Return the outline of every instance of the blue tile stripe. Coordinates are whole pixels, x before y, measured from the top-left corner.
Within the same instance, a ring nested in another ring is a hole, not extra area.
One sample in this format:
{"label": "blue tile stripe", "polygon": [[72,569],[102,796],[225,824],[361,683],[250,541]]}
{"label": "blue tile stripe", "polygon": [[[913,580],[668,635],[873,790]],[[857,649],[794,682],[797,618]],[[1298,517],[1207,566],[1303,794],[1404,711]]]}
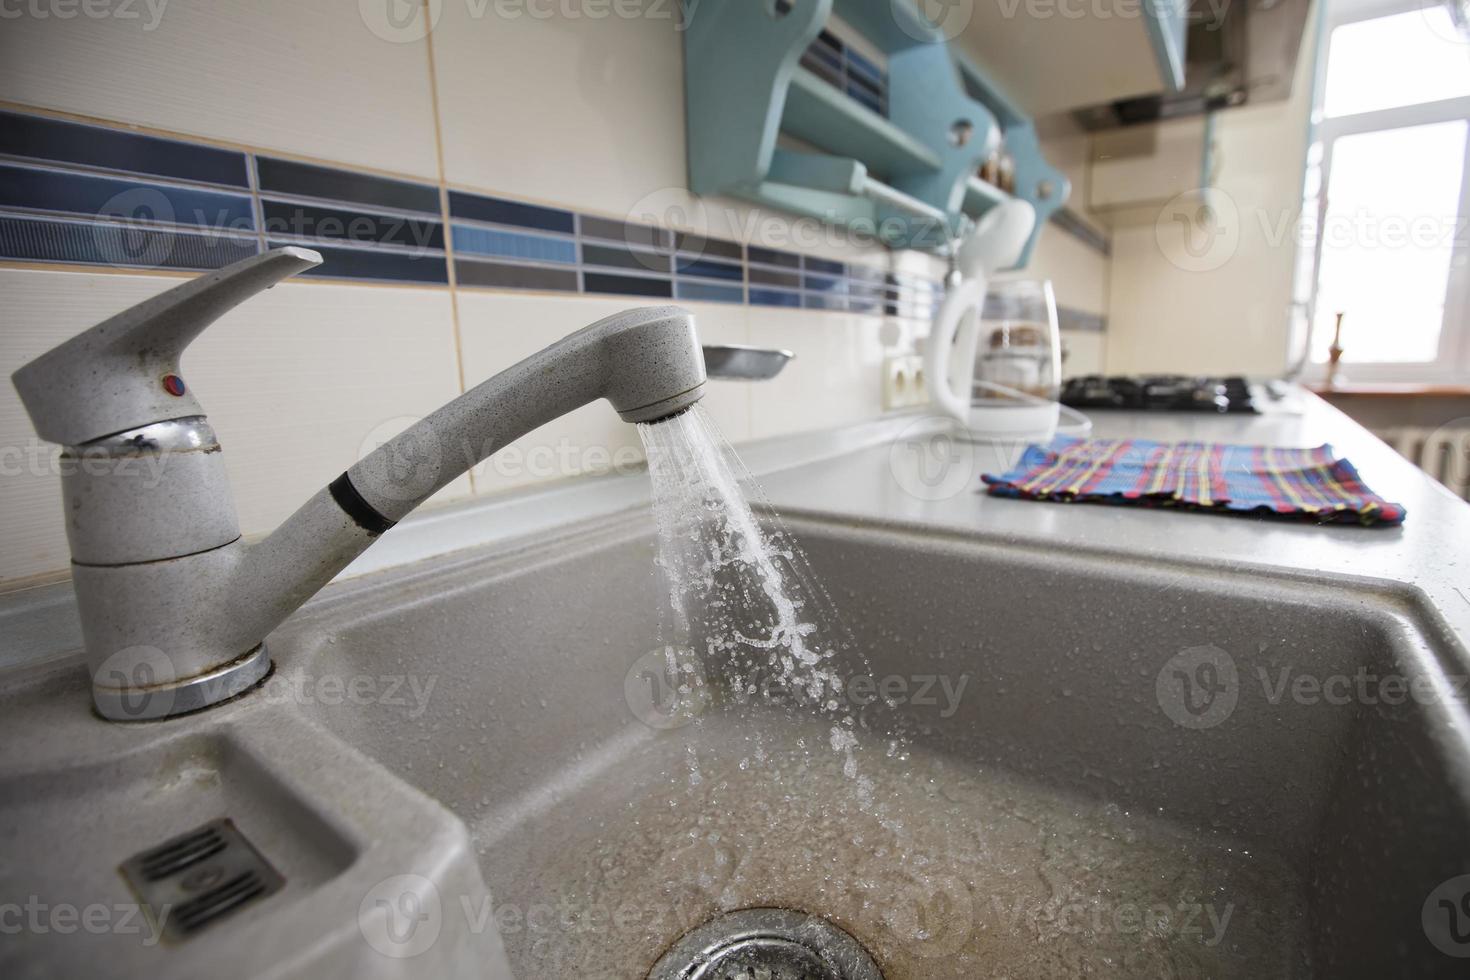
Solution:
{"label": "blue tile stripe", "polygon": [[474,289],[580,292],[929,318],[943,293],[939,283],[867,266],[637,224],[550,206],[454,189],[442,194],[436,185],[32,115],[0,111],[0,260],[182,270],[215,269],[276,244],[306,245],[321,251],[326,262],[311,274],[320,278],[448,285],[451,251],[458,287]]}
{"label": "blue tile stripe", "polygon": [[[885,71],[829,30],[824,29],[808,47],[800,59],[800,64],[851,98],[877,113],[886,116],[888,107],[888,79]],[[789,0],[775,0],[778,8],[790,9]]]}

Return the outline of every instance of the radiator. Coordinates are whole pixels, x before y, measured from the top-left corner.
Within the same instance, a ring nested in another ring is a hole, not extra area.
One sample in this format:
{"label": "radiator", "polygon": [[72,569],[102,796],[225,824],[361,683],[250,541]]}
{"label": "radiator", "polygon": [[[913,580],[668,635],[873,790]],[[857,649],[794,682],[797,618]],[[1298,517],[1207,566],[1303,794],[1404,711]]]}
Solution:
{"label": "radiator", "polygon": [[1461,497],[1470,500],[1470,427],[1456,427],[1444,426],[1436,428],[1406,426],[1380,430],[1375,430],[1375,434],[1394,449]]}

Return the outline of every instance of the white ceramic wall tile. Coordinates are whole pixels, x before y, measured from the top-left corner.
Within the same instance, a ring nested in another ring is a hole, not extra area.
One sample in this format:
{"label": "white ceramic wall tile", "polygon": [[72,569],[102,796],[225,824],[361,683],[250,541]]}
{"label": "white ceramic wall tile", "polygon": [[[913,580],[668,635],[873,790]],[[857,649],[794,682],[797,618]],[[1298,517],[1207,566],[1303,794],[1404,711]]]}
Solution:
{"label": "white ceramic wall tile", "polygon": [[[461,291],[458,300],[467,385],[476,383],[582,327],[637,304],[628,298],[530,295]],[[600,400],[553,421],[502,450],[475,470],[476,491],[489,493],[591,473],[637,466],[644,457],[636,427],[622,421],[608,403]],[[745,384],[712,382],[703,403],[730,441],[741,441],[749,436],[749,397]],[[747,343],[744,308],[717,304],[685,304],[695,314],[702,343]]]}
{"label": "white ceramic wall tile", "polygon": [[1062,341],[1066,356],[1063,366],[1063,376],[1068,377],[1104,373],[1105,361],[1107,336],[1104,332],[1088,331],[1062,331]]}
{"label": "white ceramic wall tile", "polygon": [[1049,221],[1042,229],[1030,262],[1024,270],[1006,274],[1005,278],[1052,279],[1057,304],[1088,313],[1106,314],[1108,307],[1109,258]]}
{"label": "white ceramic wall tile", "polygon": [[[437,174],[427,44],[412,23],[398,33],[378,24],[383,34],[408,39],[398,44],[374,34],[364,19],[375,5],[325,0],[253,0],[244,4],[199,0],[142,0],[134,5],[103,4],[99,11],[136,11],[137,18],[84,15],[84,5],[72,5],[73,17],[58,18],[59,4],[30,4],[4,20],[3,54],[0,58],[0,94],[12,102],[432,178]],[[390,2],[385,6],[413,10],[411,4]]]}
{"label": "white ceramic wall tile", "polygon": [[[362,446],[440,405],[458,392],[449,297],[445,291],[287,283],[261,294],[217,322],[187,351],[182,372],[204,405],[223,445],[244,532],[265,533],[359,457]],[[0,534],[8,544],[0,554],[0,581],[63,570],[68,562],[57,473],[47,464],[38,472],[12,463],[41,446],[7,377],[15,368],[83,329],[183,280],[174,277],[0,269],[0,293],[6,296],[8,327],[0,336],[0,360],[8,380],[0,389],[0,448],[7,462],[0,474]],[[468,495],[468,480],[461,478],[436,499]]]}
{"label": "white ceramic wall tile", "polygon": [[433,39],[447,179],[451,183],[611,214],[625,214],[650,193],[686,187],[683,115],[682,40],[673,20],[676,4],[664,5],[665,17],[621,17],[609,5],[605,17],[534,17],[528,11],[533,5],[517,6],[518,17],[503,16],[506,5],[445,3]]}
{"label": "white ceramic wall tile", "polygon": [[891,327],[885,332],[882,318],[849,314],[786,310],[764,310],[750,319],[750,343],[759,346],[778,346],[792,350],[796,355],[779,377],[763,384],[751,399],[751,437],[757,439],[782,434],[825,428],[882,415],[882,367],[886,341],[896,332]]}

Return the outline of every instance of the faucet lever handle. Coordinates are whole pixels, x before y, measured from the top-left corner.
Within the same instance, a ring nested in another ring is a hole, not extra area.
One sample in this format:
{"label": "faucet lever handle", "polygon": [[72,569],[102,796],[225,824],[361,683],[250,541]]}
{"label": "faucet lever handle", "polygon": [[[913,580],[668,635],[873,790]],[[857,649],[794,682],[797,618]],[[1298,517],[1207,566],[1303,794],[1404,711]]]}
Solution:
{"label": "faucet lever handle", "polygon": [[184,350],[206,327],[240,303],[289,276],[322,263],[320,254],[307,248],[287,247],[274,249],[205,274],[125,310],[43,354],[15,372],[12,379],[40,437],[68,447],[80,445],[105,436],[165,420],[205,414],[179,376],[179,360]]}

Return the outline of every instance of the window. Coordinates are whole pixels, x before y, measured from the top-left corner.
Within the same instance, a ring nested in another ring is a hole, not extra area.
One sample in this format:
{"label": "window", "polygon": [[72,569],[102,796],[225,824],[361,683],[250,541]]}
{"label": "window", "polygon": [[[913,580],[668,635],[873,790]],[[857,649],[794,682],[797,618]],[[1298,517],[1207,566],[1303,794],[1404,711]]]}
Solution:
{"label": "window", "polygon": [[1470,182],[1466,182],[1470,135],[1470,35],[1462,34],[1449,6],[1414,0],[1327,0],[1316,90],[1316,144],[1309,159],[1307,214],[1315,214],[1311,268],[1302,270],[1312,328],[1311,360],[1320,366],[1326,363],[1338,313],[1343,313],[1343,373],[1353,381],[1470,380]]}

